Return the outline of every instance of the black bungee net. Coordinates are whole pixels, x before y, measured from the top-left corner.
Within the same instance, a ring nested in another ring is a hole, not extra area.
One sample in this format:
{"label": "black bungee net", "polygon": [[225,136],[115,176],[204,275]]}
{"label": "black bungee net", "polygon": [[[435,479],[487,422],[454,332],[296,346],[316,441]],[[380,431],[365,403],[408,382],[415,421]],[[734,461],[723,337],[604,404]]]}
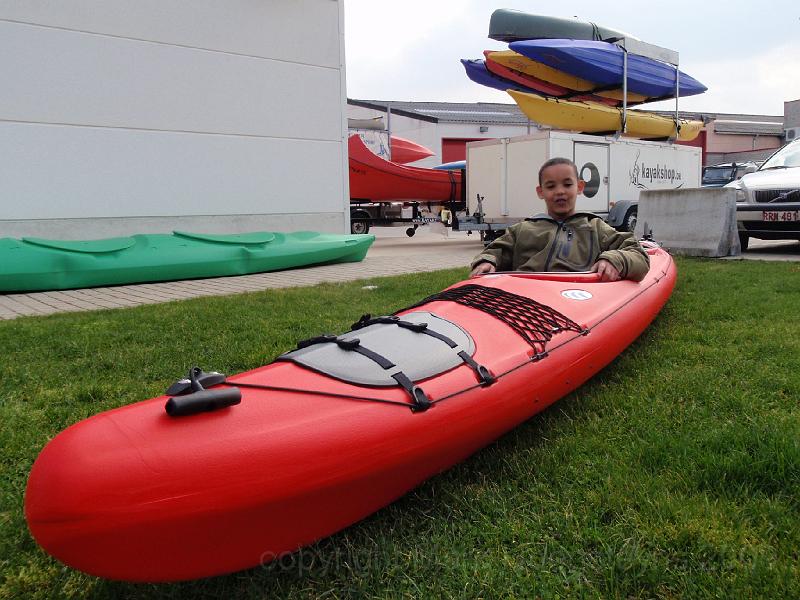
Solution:
{"label": "black bungee net", "polygon": [[468,284],[434,294],[403,310],[413,309],[425,304],[437,301],[451,301],[489,314],[510,327],[536,351],[537,356],[544,356],[547,342],[557,333],[564,331],[585,332],[579,325],[555,309],[529,298],[499,289],[473,284]]}

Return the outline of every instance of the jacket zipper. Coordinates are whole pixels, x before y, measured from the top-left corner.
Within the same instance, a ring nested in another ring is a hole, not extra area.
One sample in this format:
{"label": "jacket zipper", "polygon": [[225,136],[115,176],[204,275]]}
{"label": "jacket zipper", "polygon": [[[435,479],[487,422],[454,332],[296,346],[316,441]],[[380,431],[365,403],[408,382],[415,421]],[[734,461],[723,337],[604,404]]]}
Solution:
{"label": "jacket zipper", "polygon": [[544,271],[550,271],[550,262],[556,249],[558,240],[562,227],[562,223],[556,222],[557,226],[557,231],[546,260],[545,264]]}

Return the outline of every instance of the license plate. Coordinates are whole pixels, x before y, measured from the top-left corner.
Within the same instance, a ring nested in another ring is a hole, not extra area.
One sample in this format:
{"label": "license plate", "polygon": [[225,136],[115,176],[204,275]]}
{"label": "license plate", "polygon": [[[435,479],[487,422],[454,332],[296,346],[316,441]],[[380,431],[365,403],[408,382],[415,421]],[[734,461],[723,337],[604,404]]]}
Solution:
{"label": "license plate", "polygon": [[762,211],[762,218],[764,222],[785,222],[800,221],[800,210],[796,210],[792,211]]}

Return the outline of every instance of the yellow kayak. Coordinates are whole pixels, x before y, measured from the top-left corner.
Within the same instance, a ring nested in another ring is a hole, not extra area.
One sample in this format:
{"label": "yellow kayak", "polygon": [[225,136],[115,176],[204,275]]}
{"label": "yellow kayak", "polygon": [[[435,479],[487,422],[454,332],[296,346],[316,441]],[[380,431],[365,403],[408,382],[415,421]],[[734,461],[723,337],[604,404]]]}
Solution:
{"label": "yellow kayak", "polygon": [[[601,91],[593,91],[601,85],[578,77],[568,74],[528,58],[514,51],[508,50],[491,52],[487,54],[488,58],[508,68],[516,70],[549,83],[563,87],[576,92],[589,92],[599,96],[619,100],[623,99],[622,89]],[[628,93],[628,103],[641,103],[647,101],[649,97],[638,94]]]}
{"label": "yellow kayak", "polygon": [[[528,118],[538,123],[561,129],[591,133],[618,132],[622,127],[622,109],[592,102],[573,102],[508,90],[508,92]],[[703,126],[701,121],[680,120],[677,136],[674,119],[656,114],[630,109],[627,113],[627,127],[626,136],[642,138],[666,138],[675,137],[682,141],[691,141],[697,137]]]}

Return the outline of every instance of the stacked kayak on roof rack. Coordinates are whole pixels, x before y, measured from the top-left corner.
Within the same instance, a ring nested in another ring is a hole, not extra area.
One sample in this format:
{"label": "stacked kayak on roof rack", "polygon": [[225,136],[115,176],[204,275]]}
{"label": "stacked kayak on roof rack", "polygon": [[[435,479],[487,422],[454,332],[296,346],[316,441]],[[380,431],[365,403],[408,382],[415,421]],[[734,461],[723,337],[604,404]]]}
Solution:
{"label": "stacked kayak on roof rack", "polygon": [[621,132],[629,136],[650,139],[669,138],[687,141],[695,138],[702,128],[702,122],[683,120],[655,113],[626,109],[631,105],[704,93],[707,88],[694,78],[676,68],[677,58],[672,62],[664,62],[660,53],[649,55],[648,48],[655,48],[623,32],[580,20],[529,14],[509,9],[499,9],[492,14],[489,29],[489,38],[510,43],[507,51],[484,51],[484,59],[462,61],[469,78],[479,84],[509,92],[526,115],[533,121],[548,126],[587,133]]}

